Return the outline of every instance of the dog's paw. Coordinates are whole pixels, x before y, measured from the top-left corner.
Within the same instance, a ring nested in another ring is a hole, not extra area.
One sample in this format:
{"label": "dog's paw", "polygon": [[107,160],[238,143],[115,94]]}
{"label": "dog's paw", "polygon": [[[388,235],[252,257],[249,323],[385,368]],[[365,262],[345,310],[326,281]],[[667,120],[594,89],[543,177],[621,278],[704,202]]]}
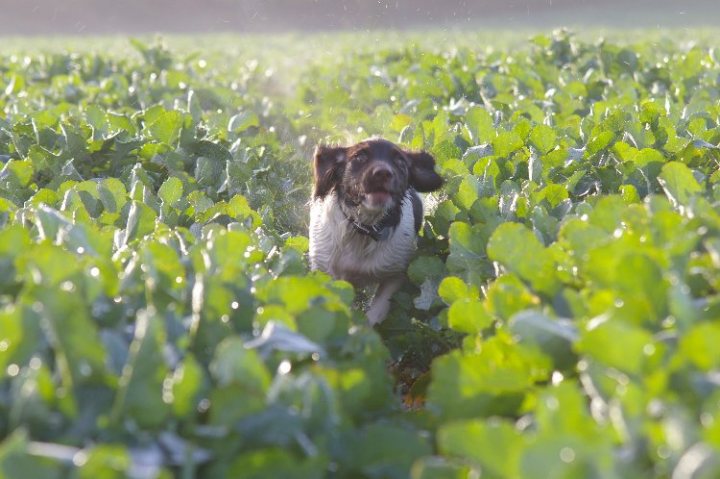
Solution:
{"label": "dog's paw", "polygon": [[390,308],[390,300],[384,300],[382,301],[373,301],[371,307],[367,310],[366,315],[368,319],[371,326],[378,324],[384,320],[388,313]]}

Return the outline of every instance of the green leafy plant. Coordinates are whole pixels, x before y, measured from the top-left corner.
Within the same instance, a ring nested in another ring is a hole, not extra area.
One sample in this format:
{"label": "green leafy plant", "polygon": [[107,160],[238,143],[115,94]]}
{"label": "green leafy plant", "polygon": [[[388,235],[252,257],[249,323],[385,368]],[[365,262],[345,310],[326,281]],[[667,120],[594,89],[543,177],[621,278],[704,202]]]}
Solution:
{"label": "green leafy plant", "polygon": [[[132,41],[133,53],[0,55],[0,410],[0,477],[97,478],[350,477],[523,477],[716,477],[719,471],[718,380],[720,234],[718,56],[706,43],[584,41],[561,31],[506,49],[422,43],[408,37],[389,48],[375,46],[353,56],[318,57],[283,70],[283,55],[248,62],[247,51],[181,55],[161,45]],[[389,318],[373,331],[359,309],[366,294],[307,268],[306,205],[310,185],[309,156],[314,142],[352,141],[374,134],[432,152],[446,181],[442,192],[426,197],[427,215],[406,285],[395,297]],[[352,47],[357,36],[337,36]]]}

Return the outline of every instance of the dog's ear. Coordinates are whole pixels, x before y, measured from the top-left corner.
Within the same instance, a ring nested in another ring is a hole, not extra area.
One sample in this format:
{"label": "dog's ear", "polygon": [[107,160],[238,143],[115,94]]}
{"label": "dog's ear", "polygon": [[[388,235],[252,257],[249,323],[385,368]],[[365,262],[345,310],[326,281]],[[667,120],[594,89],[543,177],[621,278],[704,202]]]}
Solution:
{"label": "dog's ear", "polygon": [[329,194],[342,177],[342,171],[347,159],[347,148],[343,147],[331,147],[322,145],[318,145],[315,150],[314,155],[314,176],[313,197],[317,198],[321,198]]}
{"label": "dog's ear", "polygon": [[406,151],[405,153],[410,161],[409,176],[409,183],[417,192],[430,192],[438,189],[443,185],[443,180],[441,176],[434,171],[435,161],[430,154],[424,151],[418,152],[414,152]]}

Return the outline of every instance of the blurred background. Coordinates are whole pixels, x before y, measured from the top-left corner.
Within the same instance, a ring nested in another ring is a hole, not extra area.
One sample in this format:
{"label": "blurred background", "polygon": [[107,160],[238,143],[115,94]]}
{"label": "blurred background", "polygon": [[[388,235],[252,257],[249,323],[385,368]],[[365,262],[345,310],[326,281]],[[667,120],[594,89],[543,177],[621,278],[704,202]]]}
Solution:
{"label": "blurred background", "polygon": [[720,24],[720,0],[401,0],[130,0],[0,0],[0,36],[24,35],[150,33],[160,32],[179,33],[303,31],[397,29],[422,29],[432,27],[489,28],[579,26],[634,28],[674,28],[713,27]]}

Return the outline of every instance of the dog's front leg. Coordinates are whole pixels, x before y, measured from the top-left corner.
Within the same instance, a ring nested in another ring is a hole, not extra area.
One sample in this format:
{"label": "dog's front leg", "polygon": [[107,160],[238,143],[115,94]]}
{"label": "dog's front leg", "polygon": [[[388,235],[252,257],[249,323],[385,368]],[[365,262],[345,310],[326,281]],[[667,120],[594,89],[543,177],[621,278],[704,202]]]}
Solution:
{"label": "dog's front leg", "polygon": [[388,313],[390,308],[390,299],[401,287],[405,279],[405,275],[400,276],[394,276],[381,281],[366,314],[371,325],[377,324],[384,320]]}

